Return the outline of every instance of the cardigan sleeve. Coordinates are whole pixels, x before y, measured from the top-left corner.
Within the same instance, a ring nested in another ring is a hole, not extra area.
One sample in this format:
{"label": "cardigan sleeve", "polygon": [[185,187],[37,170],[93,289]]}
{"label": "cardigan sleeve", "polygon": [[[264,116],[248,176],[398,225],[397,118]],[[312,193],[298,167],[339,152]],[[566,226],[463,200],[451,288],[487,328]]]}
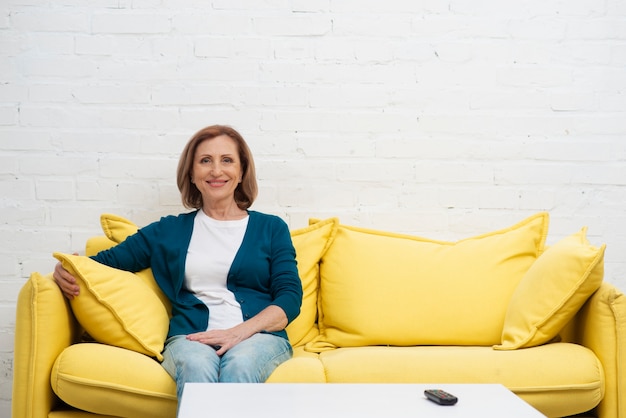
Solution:
{"label": "cardigan sleeve", "polygon": [[289,322],[293,321],[299,314],[302,302],[303,292],[301,281],[298,273],[296,260],[295,258],[296,254],[287,225],[281,219],[273,229],[273,233],[271,245],[272,250],[271,263],[271,280],[270,291],[273,300],[272,304],[281,307],[285,313]]}

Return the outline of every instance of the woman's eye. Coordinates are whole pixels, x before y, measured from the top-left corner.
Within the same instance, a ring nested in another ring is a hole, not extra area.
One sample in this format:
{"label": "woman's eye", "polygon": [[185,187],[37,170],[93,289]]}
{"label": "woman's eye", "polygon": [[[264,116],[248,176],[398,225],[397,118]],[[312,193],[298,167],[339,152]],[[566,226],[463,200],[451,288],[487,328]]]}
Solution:
{"label": "woman's eye", "polygon": [[233,162],[233,159],[231,158],[224,158],[223,161],[225,163],[229,163],[229,164]]}
{"label": "woman's eye", "polygon": [[208,158],[203,158],[199,161],[202,163],[209,163],[210,161],[210,159]]}

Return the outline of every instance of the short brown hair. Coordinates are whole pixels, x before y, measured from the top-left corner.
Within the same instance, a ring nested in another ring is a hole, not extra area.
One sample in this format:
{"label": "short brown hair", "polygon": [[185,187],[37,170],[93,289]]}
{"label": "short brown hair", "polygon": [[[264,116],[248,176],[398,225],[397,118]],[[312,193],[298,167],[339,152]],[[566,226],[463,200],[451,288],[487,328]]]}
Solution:
{"label": "short brown hair", "polygon": [[199,131],[189,140],[181,154],[178,165],[177,174],[177,183],[181,196],[183,205],[187,208],[200,209],[203,203],[201,193],[191,181],[192,169],[196,151],[200,143],[206,140],[212,139],[219,136],[225,135],[234,140],[237,146],[242,169],[242,180],[235,190],[234,195],[235,201],[240,209],[245,210],[251,206],[256,198],[258,193],[258,187],[256,177],[255,166],[252,154],[246,142],[243,138],[236,130],[229,126],[221,125],[213,125],[205,128]]}

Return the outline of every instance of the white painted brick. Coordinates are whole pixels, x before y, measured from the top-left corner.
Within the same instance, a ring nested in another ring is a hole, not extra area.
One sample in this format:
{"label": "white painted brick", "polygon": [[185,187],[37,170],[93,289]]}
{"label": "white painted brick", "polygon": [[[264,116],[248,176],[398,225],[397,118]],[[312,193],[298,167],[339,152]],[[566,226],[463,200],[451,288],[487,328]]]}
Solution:
{"label": "white painted brick", "polygon": [[26,53],[34,49],[43,55],[70,55],[74,53],[75,41],[75,33],[63,29],[58,32],[45,32],[31,33],[27,40],[24,41],[20,44]]}
{"label": "white painted brick", "polygon": [[11,200],[15,202],[31,200],[35,197],[34,190],[34,182],[30,179],[23,179],[12,177],[14,178],[0,178],[0,194],[4,199]]}
{"label": "white painted brick", "polygon": [[19,254],[43,252],[49,253],[53,248],[69,248],[70,238],[68,232],[53,231],[42,229],[24,229],[19,231],[4,233],[4,245],[8,248],[15,254]]}
{"label": "white painted brick", "polygon": [[118,131],[113,130],[101,131],[77,130],[79,131],[66,131],[61,133],[53,141],[56,148],[73,156],[72,153],[79,153],[75,155],[89,155],[91,161],[96,161],[104,155],[129,154],[135,156],[141,153],[142,143],[143,136],[135,132],[126,130]]}
{"label": "white painted brick", "polygon": [[613,17],[609,17],[604,19],[587,19],[583,18],[577,19],[568,19],[566,35],[568,39],[594,40],[619,39],[626,39],[626,29],[623,24],[623,19]]}
{"label": "white painted brick", "polygon": [[146,86],[124,83],[122,84],[90,85],[77,87],[72,90],[72,95],[78,103],[89,104],[145,104],[150,102],[150,88]]}
{"label": "white painted brick", "polygon": [[542,40],[540,41],[551,40],[558,41],[564,38],[568,26],[566,21],[557,16],[544,16],[533,19],[515,19],[508,22],[508,31],[510,36],[517,40]]}
{"label": "white painted brick", "polygon": [[626,47],[623,43],[619,45],[614,45],[610,47],[611,54],[611,58],[609,64],[615,66],[621,67],[623,68],[626,64]]}
{"label": "white painted brick", "polygon": [[414,163],[414,174],[410,177],[421,183],[460,184],[473,184],[471,183],[493,184],[495,168],[492,163],[468,161],[429,161],[425,162]]}
{"label": "white painted brick", "polygon": [[118,185],[117,200],[122,204],[132,206],[145,206],[149,208],[158,206],[159,202],[159,195],[157,186],[153,184],[151,185],[147,185],[143,183],[138,183],[122,182]]}
{"label": "white painted brick", "polygon": [[112,178],[129,180],[140,179],[152,180],[157,179],[171,179],[175,177],[177,161],[151,158],[117,158],[115,159],[101,159],[99,162],[99,172],[100,176],[106,179]]}
{"label": "white painted brick", "polygon": [[330,0],[293,0],[289,3],[291,4],[292,11],[296,12],[303,13],[324,12],[329,11],[331,2]]}
{"label": "white painted brick", "polygon": [[314,56],[316,60],[325,61],[354,61],[356,58],[355,43],[351,40],[347,38],[344,39],[336,37],[329,38],[323,37],[315,39],[313,44]]}
{"label": "white painted brick", "polygon": [[373,27],[377,36],[388,37],[405,37],[411,34],[412,24],[410,17],[406,17],[402,15],[395,15],[391,16],[385,15],[346,15],[340,14],[333,18],[332,23],[332,31],[334,35],[349,36],[363,36],[364,34],[372,36]]}
{"label": "white painted brick", "polygon": [[343,181],[355,182],[356,184],[365,183],[383,184],[393,182],[409,181],[415,178],[415,164],[411,161],[402,160],[392,161],[380,161],[374,160],[354,161],[344,160],[337,164],[336,171],[337,178]]}
{"label": "white painted brick", "polygon": [[7,79],[12,79],[14,80],[18,78],[22,71],[18,67],[18,65],[15,58],[8,57],[5,59],[0,60],[0,73]]}
{"label": "white painted brick", "polygon": [[[0,254],[0,277],[16,277],[18,272],[18,266],[14,257],[7,254]],[[3,285],[2,281],[0,281],[0,287],[4,286]],[[0,295],[5,295],[5,292],[0,292]],[[5,301],[11,300],[10,298]]]}
{"label": "white painted brick", "polygon": [[599,109],[598,96],[595,92],[573,92],[570,91],[566,92],[559,92],[551,94],[548,99],[549,101],[550,108],[555,111],[593,111]]}
{"label": "white painted brick", "polygon": [[346,13],[349,15],[356,14],[365,10],[370,14],[374,16],[381,14],[397,14],[414,13],[420,15],[428,15],[432,13],[444,13],[448,11],[448,6],[440,1],[432,0],[413,2],[402,0],[389,0],[382,2],[375,0],[342,0],[341,2],[331,2],[331,10],[335,12]]}
{"label": "white painted brick", "polygon": [[[24,44],[23,40],[13,37],[4,36],[0,40],[0,53],[2,53],[4,57],[13,57],[21,53],[24,49]],[[0,9],[0,21],[2,21],[2,9]]]}
{"label": "white painted brick", "polygon": [[181,80],[187,80],[187,82],[204,82],[208,81],[215,82],[235,82],[241,80],[254,80],[260,66],[256,60],[227,59],[223,59],[201,60],[197,60],[182,66],[176,69]]}
{"label": "white painted brick", "polygon": [[[12,332],[8,332],[5,328],[0,331],[0,364],[1,369],[0,376],[9,377],[12,375],[6,372],[12,370],[12,363],[4,353],[10,353],[12,350],[14,339],[10,337],[14,336]],[[3,303],[4,304],[0,304],[0,314],[4,318],[9,318],[9,325],[15,325],[15,312],[11,312],[11,306]],[[6,393],[10,385],[5,384],[3,378],[3,382],[0,387],[0,393]]]}
{"label": "white painted brick", "polygon": [[307,92],[311,107],[316,108],[372,108],[385,108],[389,102],[389,96],[388,89],[375,85],[371,86],[367,85],[358,87],[354,86],[341,86],[337,87],[329,86],[323,86],[311,89]]}
{"label": "white painted brick", "polygon": [[29,226],[41,226],[46,225],[47,219],[47,215],[46,210],[39,205],[39,203],[33,200],[25,199],[18,200],[16,195],[5,200],[5,203],[2,209],[2,221],[8,225],[19,225],[20,227]]}
{"label": "white painted brick", "polygon": [[36,79],[63,79],[67,78],[72,79],[86,77],[93,75],[96,71],[98,67],[96,63],[85,58],[69,55],[54,55],[48,56],[43,55],[37,56],[26,57],[19,62],[19,71],[23,76]]}
{"label": "white painted brick", "polygon": [[212,10],[197,9],[182,13],[176,13],[171,17],[172,27],[172,31],[176,33],[189,34],[194,36],[186,41],[193,41],[193,37],[206,35],[217,36],[223,35],[238,36],[250,35],[254,34],[252,16],[247,14],[239,14],[216,12]]}
{"label": "white painted brick", "polygon": [[[1,129],[0,132],[0,148],[6,156],[7,151],[13,155],[15,151],[38,151],[47,153],[55,150],[53,148],[49,132],[36,131],[20,128],[22,129],[15,128]],[[21,155],[27,155],[26,153]]]}
{"label": "white painted brick", "polygon": [[28,88],[25,84],[11,83],[0,83],[0,95],[5,103],[18,102],[26,101],[28,94]]}
{"label": "white painted brick", "polygon": [[18,167],[16,159],[14,157],[7,155],[3,156],[0,156],[0,176],[10,176],[15,178],[18,172]]}
{"label": "white painted brick", "polygon": [[[513,88],[515,89],[505,89],[488,93],[482,92],[475,93],[470,97],[469,104],[470,109],[475,110],[487,110],[496,111],[504,109],[514,111],[540,109],[545,110],[549,108],[549,99],[545,92],[536,89],[530,91],[523,89]],[[552,110],[566,110],[566,107],[560,109],[556,102]]]}
{"label": "white painted brick", "polygon": [[183,106],[206,105],[230,105],[234,95],[232,86],[220,84],[200,85],[189,86],[185,84],[171,85],[173,84],[163,84],[153,88],[151,92],[151,103],[158,105],[174,105]]}
{"label": "white painted brick", "polygon": [[179,211],[183,211],[182,206],[180,193],[176,184],[174,183],[165,183],[163,184],[158,184],[158,206],[169,208],[171,211],[171,213],[175,213]]}
{"label": "white painted brick", "polygon": [[31,103],[61,103],[65,104],[74,102],[74,97],[72,93],[72,86],[67,84],[42,83],[38,84],[33,84],[28,87],[28,98]]}
{"label": "white painted brick", "polygon": [[150,59],[153,54],[153,43],[151,38],[140,37],[136,38],[126,36],[122,38],[112,37],[106,34],[91,34],[87,35],[74,36],[74,50],[77,55],[99,56],[112,56],[112,55],[137,59],[142,58]]}
{"label": "white painted brick", "polygon": [[[50,222],[61,227],[62,234],[56,233],[63,236],[68,231],[70,231],[69,239],[73,233],[73,228],[86,228],[95,226],[99,226],[99,218],[102,212],[106,210],[106,203],[101,203],[94,206],[78,205],[75,203],[67,202],[53,206],[48,209]],[[53,234],[55,231],[51,231]]]}
{"label": "white painted brick", "polygon": [[194,52],[197,57],[217,57],[221,58],[244,57],[247,59],[254,58],[271,58],[272,52],[269,39],[264,39],[252,37],[235,39],[229,38],[218,38],[200,39],[194,42]]}
{"label": "white painted brick", "polygon": [[54,179],[50,180],[42,180],[37,180],[35,186],[37,200],[58,200],[62,201],[73,200],[75,199],[75,185],[73,181],[69,180]]}
{"label": "white painted brick", "polygon": [[[90,28],[90,18],[87,10],[82,11],[77,9],[57,8],[51,7],[42,9],[34,8],[30,9],[24,8],[18,11],[11,13],[10,20],[12,28],[22,31],[29,32],[89,32]],[[35,6],[41,6],[40,3]]]}
{"label": "white painted brick", "polygon": [[[86,117],[95,119],[98,126],[116,129],[131,130],[133,129],[162,130],[170,129],[177,126],[179,119],[178,113],[173,109],[145,106],[140,107],[119,107],[93,108],[93,111],[87,114]],[[88,127],[88,122],[83,124]]]}
{"label": "white painted brick", "polygon": [[253,26],[256,33],[262,36],[322,36],[331,32],[334,28],[333,23],[327,16],[321,15],[297,14],[273,17],[253,17]]}
{"label": "white painted brick", "polygon": [[626,16],[626,5],[622,2],[619,0],[609,0],[607,3],[607,12],[609,15],[616,16]]}
{"label": "white painted brick", "polygon": [[289,7],[289,1],[285,0],[213,0],[212,3],[213,8],[220,10],[275,10],[279,11]]}
{"label": "white painted brick", "polygon": [[297,60],[308,59],[314,56],[313,49],[317,39],[299,38],[281,38],[279,39],[274,39],[272,43],[273,55],[275,59]]}
{"label": "white painted brick", "polygon": [[182,107],[179,112],[181,126],[186,127],[190,135],[205,126],[216,124],[226,124],[231,125],[243,132],[250,129],[257,129],[262,115],[261,111],[253,108],[247,108],[239,109],[231,107],[212,107],[208,109],[200,105],[195,107]]}
{"label": "white painted brick", "polygon": [[244,104],[255,107],[276,106],[280,106],[289,108],[294,107],[306,107],[310,104],[308,91],[305,87],[294,85],[296,86],[261,86],[253,90],[247,87],[236,87],[231,90],[231,99],[235,102],[234,104],[240,106]]}
{"label": "white painted brick", "polygon": [[117,194],[117,185],[115,182],[100,180],[102,179],[95,179],[91,181],[79,179],[76,183],[76,199],[79,201],[111,202],[116,200]]}
{"label": "white painted brick", "polygon": [[[153,156],[160,155],[175,159],[177,162],[184,147],[195,131],[185,129],[184,132],[178,132],[174,130],[167,132],[156,134],[149,134],[143,135],[140,139],[140,153]],[[197,129],[199,130],[202,126],[198,125]]]}
{"label": "white painted brick", "polygon": [[[307,159],[314,158],[335,158],[339,155],[345,156],[345,159],[362,158],[372,158],[376,156],[377,152],[376,141],[357,135],[338,135],[330,137],[321,137],[318,135],[302,135],[297,138],[298,149]],[[320,161],[322,167],[312,167],[316,172],[325,166],[324,161]]]}
{"label": "white painted brick", "polygon": [[96,34],[158,34],[167,33],[171,31],[170,17],[164,14],[150,13],[151,14],[138,13],[116,12],[117,13],[106,12],[94,14],[91,22],[92,32]]}
{"label": "white painted brick", "polygon": [[572,68],[554,67],[522,66],[515,66],[497,71],[497,79],[498,83],[505,86],[509,86],[531,88],[560,87],[570,84],[573,80]]}
{"label": "white painted brick", "polygon": [[0,126],[12,126],[17,124],[18,118],[18,107],[14,105],[9,105],[5,106],[0,106]]}
{"label": "white painted brick", "polygon": [[25,155],[19,159],[20,172],[26,176],[69,176],[88,175],[92,176],[97,174],[97,162],[95,158],[91,157],[90,158],[78,156],[62,156],[49,154],[45,157],[35,158],[33,155],[29,156]]}

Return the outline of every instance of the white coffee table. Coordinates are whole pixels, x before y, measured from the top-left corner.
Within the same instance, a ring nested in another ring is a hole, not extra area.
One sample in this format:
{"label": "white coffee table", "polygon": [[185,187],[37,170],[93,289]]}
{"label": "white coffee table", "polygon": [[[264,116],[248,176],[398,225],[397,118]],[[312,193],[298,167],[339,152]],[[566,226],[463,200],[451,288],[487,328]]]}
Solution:
{"label": "white coffee table", "polygon": [[[317,418],[321,416],[334,417],[385,418],[422,417],[537,418],[546,417],[500,384],[346,384],[270,383],[266,384],[190,383],[185,386],[178,418],[203,418],[207,417],[226,418],[238,417],[271,418]],[[431,388],[439,388],[454,394],[459,400],[455,406],[440,406],[426,399],[423,392]]]}

